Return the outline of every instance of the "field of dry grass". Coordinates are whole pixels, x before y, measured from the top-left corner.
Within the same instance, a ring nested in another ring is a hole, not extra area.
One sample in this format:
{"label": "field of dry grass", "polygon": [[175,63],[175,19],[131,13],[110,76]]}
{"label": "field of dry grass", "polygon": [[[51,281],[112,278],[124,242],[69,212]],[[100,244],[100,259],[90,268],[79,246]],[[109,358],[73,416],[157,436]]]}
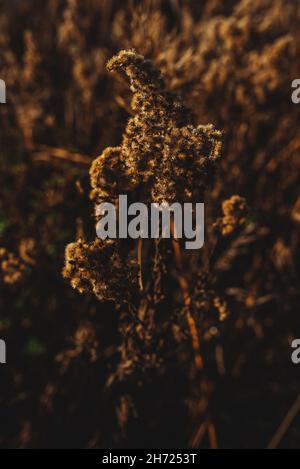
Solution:
{"label": "field of dry grass", "polygon": [[[7,343],[7,363],[0,366],[0,448],[184,448],[263,448],[270,445],[294,449],[300,445],[299,384],[300,368],[291,361],[291,341],[299,336],[300,224],[300,139],[298,133],[300,106],[291,102],[291,82],[300,76],[300,4],[293,0],[130,0],[46,0],[0,1],[0,77],[7,85],[7,104],[0,104],[0,337]],[[137,202],[205,201],[205,246],[197,251],[185,251],[177,240],[120,240],[105,242],[95,237],[94,205],[106,199],[115,203],[120,192]]]}

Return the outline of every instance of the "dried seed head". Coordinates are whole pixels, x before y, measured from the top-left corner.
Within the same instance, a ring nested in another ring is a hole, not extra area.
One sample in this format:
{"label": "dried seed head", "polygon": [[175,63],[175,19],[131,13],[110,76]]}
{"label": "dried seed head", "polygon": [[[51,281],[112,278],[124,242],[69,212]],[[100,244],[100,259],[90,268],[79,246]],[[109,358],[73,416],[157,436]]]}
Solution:
{"label": "dried seed head", "polygon": [[[213,179],[216,160],[220,157],[221,145],[221,132],[217,131],[213,125],[205,125],[193,126],[191,114],[179,97],[166,91],[164,81],[160,73],[151,62],[132,50],[122,51],[108,62],[107,70],[122,72],[130,79],[130,87],[133,93],[132,107],[135,115],[129,120],[120,146],[106,148],[103,152],[93,163],[90,170],[90,175],[92,190],[90,194],[96,205],[104,201],[112,203],[117,207],[119,194],[127,194],[131,200],[146,203],[201,201],[206,187]],[[117,241],[105,241],[97,239],[89,244],[80,239],[66,248],[66,263],[63,275],[70,279],[72,286],[81,292],[93,291],[100,300],[113,299],[119,303],[135,296],[138,277],[135,261],[131,260],[130,248]]]}
{"label": "dried seed head", "polygon": [[[132,50],[121,52],[110,60],[107,67],[109,71],[117,71],[126,74],[130,81],[130,87],[134,94],[132,104],[135,115],[128,122],[121,146],[115,152],[119,152],[118,179],[123,181],[127,179],[127,187],[136,190],[140,201],[147,202],[167,202],[196,200],[202,197],[205,188],[213,178],[215,165],[221,151],[221,132],[217,131],[212,125],[201,125],[194,128],[190,111],[186,108],[179,97],[166,91],[163,78],[150,61]],[[104,167],[115,165],[111,151],[105,152],[98,158]],[[104,170],[100,174],[105,177]]]}
{"label": "dried seed head", "polygon": [[235,195],[230,198],[224,201],[222,204],[223,217],[221,221],[221,230],[223,235],[231,234],[233,230],[244,223],[246,219],[248,212],[248,208],[246,202],[246,200],[238,195]]}
{"label": "dried seed head", "polygon": [[74,243],[69,244],[66,248],[65,257],[65,267],[63,273],[65,277],[70,279],[71,285],[81,293],[86,293],[92,290],[99,300],[103,301],[105,300],[126,301],[126,292],[128,292],[128,284],[134,292],[137,281],[135,262],[126,255],[122,257],[116,241],[97,239],[90,243],[84,241],[81,238]]}
{"label": "dried seed head", "polygon": [[0,248],[0,278],[2,278],[3,282],[7,284],[15,284],[20,282],[23,278],[25,269],[25,265],[20,258],[19,258],[14,254],[10,252],[5,248]]}

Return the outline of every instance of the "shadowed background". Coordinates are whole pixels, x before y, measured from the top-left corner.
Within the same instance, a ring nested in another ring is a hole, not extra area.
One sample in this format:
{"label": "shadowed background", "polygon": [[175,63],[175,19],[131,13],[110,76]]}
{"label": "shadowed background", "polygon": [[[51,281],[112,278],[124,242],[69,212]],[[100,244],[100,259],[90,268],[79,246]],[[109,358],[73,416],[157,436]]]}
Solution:
{"label": "shadowed background", "polygon": [[[210,406],[220,447],[246,448],[266,446],[298,395],[300,370],[290,362],[290,342],[299,335],[299,225],[300,219],[299,164],[300,140],[298,134],[300,107],[291,102],[291,81],[300,76],[299,41],[300,7],[295,0],[275,0],[140,1],[86,0],[0,1],[0,78],[6,80],[8,104],[0,106],[0,335],[7,342],[7,364],[0,367],[0,447],[50,447],[187,447],[197,427],[202,403],[195,398],[187,363],[192,360],[188,345],[174,357],[170,351],[162,373],[150,372],[143,379],[133,374],[128,382],[107,383],[118,365],[121,341],[117,313],[112,302],[100,303],[91,295],[80,296],[62,277],[65,246],[76,238],[94,236],[88,174],[90,163],[105,147],[119,145],[128,119],[132,115],[130,90],[124,79],[107,73],[106,62],[121,49],[133,48],[153,61],[165,77],[168,88],[180,95],[192,110],[197,124],[212,123],[224,132],[223,155],[219,165],[216,184],[207,197],[209,220],[214,220],[222,214],[222,202],[236,193],[245,198],[249,207],[248,230],[225,239],[211,275],[214,289],[226,302],[230,313],[225,323],[205,325],[203,332],[203,353],[212,394]],[[286,448],[298,448],[300,440],[300,418],[297,414],[279,444]],[[198,444],[208,448],[211,443],[206,435]]]}

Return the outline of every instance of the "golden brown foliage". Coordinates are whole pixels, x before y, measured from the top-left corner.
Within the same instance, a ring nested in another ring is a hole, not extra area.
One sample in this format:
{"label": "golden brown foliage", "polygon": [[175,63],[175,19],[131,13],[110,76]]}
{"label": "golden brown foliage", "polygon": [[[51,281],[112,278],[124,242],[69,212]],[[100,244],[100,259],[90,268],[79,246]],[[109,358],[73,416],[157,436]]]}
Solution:
{"label": "golden brown foliage", "polygon": [[[59,0],[15,2],[4,0],[0,16],[0,77],[6,81],[8,104],[0,107],[1,130],[0,139],[0,245],[4,247],[0,276],[0,329],[14,351],[1,384],[1,422],[10,422],[0,432],[0,447],[82,446],[86,447],[147,446],[157,447],[210,446],[237,447],[265,446],[295,396],[299,380],[297,367],[290,368],[289,345],[299,330],[299,129],[300,107],[291,102],[291,81],[300,76],[299,2],[292,0],[141,0]],[[193,200],[205,191],[206,225],[208,229],[202,253],[185,253],[178,243],[159,240],[155,243],[94,241],[93,205],[102,199],[114,202],[121,191],[144,202],[155,200]],[[285,447],[296,447],[300,438],[297,420],[280,444]],[[85,295],[78,295],[61,276],[65,246],[76,238],[67,250],[66,274]],[[215,128],[223,130],[222,157],[217,163],[220,136]],[[121,72],[113,78],[105,67],[111,56],[110,69]],[[91,164],[92,202],[87,171]],[[131,93],[123,76],[127,74],[132,85]],[[115,55],[119,50],[136,51]],[[3,278],[19,280],[8,284]]]}

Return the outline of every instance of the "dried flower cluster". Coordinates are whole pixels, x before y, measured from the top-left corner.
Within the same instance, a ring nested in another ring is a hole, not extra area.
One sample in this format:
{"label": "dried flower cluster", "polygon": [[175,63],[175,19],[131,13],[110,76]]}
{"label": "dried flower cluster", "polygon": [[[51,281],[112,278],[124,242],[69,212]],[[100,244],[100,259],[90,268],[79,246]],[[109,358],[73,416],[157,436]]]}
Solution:
{"label": "dried flower cluster", "polygon": [[20,282],[22,279],[25,268],[24,264],[17,256],[12,253],[8,252],[6,248],[0,248],[0,275],[4,282],[8,284],[14,284]]}
{"label": "dried flower cluster", "polygon": [[112,240],[103,241],[105,240],[98,239],[90,243],[84,242],[81,238],[77,242],[69,244],[66,249],[66,265],[64,271],[64,276],[71,279],[71,285],[81,293],[85,293],[92,290],[99,300],[115,300],[119,302],[126,301],[126,291],[120,290],[120,285],[127,285],[131,288],[138,283],[134,275],[135,265],[134,260],[128,262],[127,255],[121,257],[121,253],[118,250],[118,246],[116,242]]}
{"label": "dried flower cluster", "polygon": [[[83,293],[93,291],[99,300],[113,300],[120,309],[119,329],[122,337],[120,348],[120,362],[115,373],[111,374],[107,384],[111,386],[116,381],[129,382],[136,374],[143,383],[150,370],[160,370],[168,359],[167,347],[172,340],[177,347],[189,337],[193,348],[195,368],[200,372],[203,368],[198,327],[209,327],[211,309],[216,310],[217,314],[213,321],[223,321],[228,315],[228,307],[225,300],[218,296],[198,268],[191,280],[190,293],[185,275],[182,271],[182,256],[178,242],[159,239],[146,244],[147,260],[143,254],[142,239],[134,245],[124,240],[96,240],[88,243],[80,239],[67,246],[64,276],[70,279],[73,287]],[[90,172],[92,190],[91,197],[95,204],[106,201],[113,202],[117,207],[119,194],[127,194],[131,201],[167,203],[203,200],[205,190],[213,184],[216,161],[220,158],[221,144],[221,133],[211,125],[194,127],[190,113],[177,96],[166,91],[163,78],[150,61],[132,50],[122,51],[108,62],[108,70],[122,72],[128,77],[133,94],[132,107],[134,114],[129,120],[120,146],[107,148],[92,164]],[[246,202],[241,197],[235,196],[223,205],[224,217],[223,227],[241,225],[245,219],[241,217]],[[162,319],[159,313],[167,301],[173,305],[174,313]],[[206,401],[202,412],[208,412],[208,392],[203,390],[207,386],[202,383],[199,396]],[[175,271],[178,284],[170,290],[171,278]],[[129,400],[122,396],[123,405]],[[120,425],[124,427],[124,417]]]}
{"label": "dried flower cluster", "polygon": [[[203,200],[204,189],[212,182],[216,160],[220,157],[221,143],[221,134],[212,125],[193,127],[190,114],[178,97],[166,91],[163,79],[152,63],[131,50],[121,52],[108,62],[108,70],[113,71],[122,71],[129,77],[131,90],[134,94],[132,108],[135,114],[128,122],[121,146],[107,149],[94,161],[90,170],[92,191],[91,198],[98,204],[104,201],[114,202],[117,206],[119,194],[128,194],[130,200],[149,203],[199,201]],[[63,274],[71,280],[72,286],[83,293],[90,286],[99,299],[109,299],[128,300],[127,293],[131,291],[133,299],[137,292],[138,274],[134,258],[130,261],[120,242],[111,240],[105,241],[99,239],[91,243],[86,243],[81,240],[68,246],[66,252],[66,267]],[[120,283],[125,286],[120,298]]]}
{"label": "dried flower cluster", "polygon": [[221,231],[223,235],[227,235],[233,233],[234,229],[244,224],[246,220],[246,218],[248,211],[245,199],[236,195],[226,200],[222,204],[223,217],[220,221]]}

